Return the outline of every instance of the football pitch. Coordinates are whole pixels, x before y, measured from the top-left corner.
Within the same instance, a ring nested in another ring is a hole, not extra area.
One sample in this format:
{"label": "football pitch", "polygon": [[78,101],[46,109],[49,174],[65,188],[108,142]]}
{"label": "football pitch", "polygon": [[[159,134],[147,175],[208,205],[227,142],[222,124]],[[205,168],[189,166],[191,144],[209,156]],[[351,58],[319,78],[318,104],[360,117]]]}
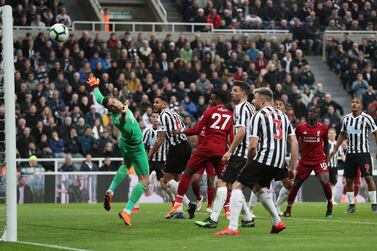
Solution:
{"label": "football pitch", "polygon": [[164,250],[209,250],[223,251],[228,250],[310,250],[375,250],[377,246],[376,230],[377,226],[377,216],[371,213],[370,204],[358,205],[358,209],[355,213],[350,215],[344,213],[346,206],[342,205],[335,206],[333,219],[325,219],[325,203],[299,203],[294,205],[292,218],[284,219],[288,229],[277,235],[269,234],[271,226],[271,219],[259,203],[254,211],[257,216],[255,228],[241,228],[240,236],[228,236],[222,237],[214,236],[215,232],[221,230],[228,222],[222,215],[217,229],[203,229],[194,225],[194,220],[201,220],[207,217],[204,208],[191,220],[185,219],[165,220],[164,217],[171,204],[142,204],[139,213],[133,214],[133,227],[127,227],[119,220],[117,214],[124,204],[114,204],[111,212],[104,211],[101,204],[71,204],[67,205],[51,204],[31,204],[18,206],[18,240],[25,242],[53,245],[49,247],[36,246],[28,244],[18,244],[0,243],[0,250],[57,250],[61,247],[90,250]]}

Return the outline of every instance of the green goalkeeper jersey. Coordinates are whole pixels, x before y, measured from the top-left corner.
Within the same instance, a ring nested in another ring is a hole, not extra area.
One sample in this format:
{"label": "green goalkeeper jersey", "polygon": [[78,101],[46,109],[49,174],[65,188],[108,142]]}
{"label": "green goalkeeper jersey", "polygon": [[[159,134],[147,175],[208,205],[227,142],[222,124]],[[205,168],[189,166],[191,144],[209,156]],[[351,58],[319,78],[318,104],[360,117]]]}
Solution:
{"label": "green goalkeeper jersey", "polygon": [[[142,144],[142,132],[137,121],[136,120],[132,112],[128,109],[126,115],[126,120],[125,122],[121,122],[121,113],[111,113],[111,115],[112,123],[120,130],[122,138],[121,140],[122,142],[123,140],[126,145],[135,146],[135,145]],[[100,91],[99,88],[96,88],[93,93],[98,103],[102,104],[104,97]]]}

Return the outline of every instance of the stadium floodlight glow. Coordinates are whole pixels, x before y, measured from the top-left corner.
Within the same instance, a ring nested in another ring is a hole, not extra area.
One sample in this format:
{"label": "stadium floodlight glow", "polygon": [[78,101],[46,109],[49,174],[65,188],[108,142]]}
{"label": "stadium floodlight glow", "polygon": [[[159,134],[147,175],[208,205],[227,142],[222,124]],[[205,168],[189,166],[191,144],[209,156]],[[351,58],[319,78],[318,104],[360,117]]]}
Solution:
{"label": "stadium floodlight glow", "polygon": [[5,153],[6,175],[6,216],[5,231],[2,239],[6,241],[13,242],[17,242],[17,196],[16,173],[16,134],[15,130],[16,126],[15,119],[15,98],[14,75],[13,48],[13,28],[12,7],[7,5],[0,8],[2,28],[2,53],[3,83],[5,114]]}

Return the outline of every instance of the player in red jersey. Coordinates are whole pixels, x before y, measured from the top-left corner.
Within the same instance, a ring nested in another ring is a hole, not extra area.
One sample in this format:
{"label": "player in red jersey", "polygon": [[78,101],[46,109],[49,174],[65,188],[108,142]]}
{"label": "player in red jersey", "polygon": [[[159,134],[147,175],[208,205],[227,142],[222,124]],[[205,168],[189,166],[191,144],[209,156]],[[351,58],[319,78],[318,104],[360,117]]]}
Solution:
{"label": "player in red jersey", "polygon": [[210,98],[210,106],[205,111],[201,120],[196,123],[193,128],[186,128],[176,133],[184,133],[189,136],[192,135],[198,135],[205,126],[205,137],[203,142],[198,147],[188,162],[187,166],[180,180],[178,191],[174,206],[169,211],[165,218],[168,219],[172,217],[178,213],[182,212],[182,199],[188,188],[190,183],[191,177],[198,169],[204,166],[208,162],[214,163],[216,176],[221,177],[225,164],[221,159],[227,150],[227,146],[228,138],[233,141],[233,116],[232,112],[225,108],[224,104],[226,101],[226,93],[219,90],[212,91]]}
{"label": "player in red jersey", "polygon": [[312,107],[309,111],[308,116],[308,123],[303,123],[297,126],[295,132],[298,140],[301,145],[301,159],[298,166],[294,184],[288,196],[288,205],[284,215],[286,217],[291,217],[291,209],[298,191],[304,182],[313,170],[321,182],[327,201],[328,201],[327,206],[326,217],[332,217],[332,192],[329,180],[328,159],[329,150],[328,152],[328,127],[318,122],[318,120],[320,109],[316,107]]}
{"label": "player in red jersey", "polygon": [[[193,192],[197,199],[197,206],[196,211],[199,211],[201,208],[203,197],[200,193],[200,185],[201,179],[204,173],[204,171],[206,171],[207,177],[207,207],[206,211],[210,213],[212,212],[212,204],[214,199],[215,193],[215,187],[214,182],[216,174],[215,172],[215,168],[212,162],[207,162],[204,166],[197,170],[195,174],[193,175],[191,180],[192,182],[192,188]],[[198,141],[197,146],[198,148],[203,141],[204,141],[205,135],[205,127],[204,127],[201,132],[198,136]]]}

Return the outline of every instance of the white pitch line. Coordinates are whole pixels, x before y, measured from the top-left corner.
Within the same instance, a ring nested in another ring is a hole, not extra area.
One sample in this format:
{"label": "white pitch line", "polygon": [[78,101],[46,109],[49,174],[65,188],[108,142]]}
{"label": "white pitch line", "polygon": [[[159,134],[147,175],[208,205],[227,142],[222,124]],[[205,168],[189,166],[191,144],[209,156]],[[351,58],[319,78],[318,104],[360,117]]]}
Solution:
{"label": "white pitch line", "polygon": [[[319,219],[301,218],[292,218],[290,217],[286,222],[290,220],[297,220],[308,221],[321,222],[325,222],[332,223],[330,222],[343,223],[357,224],[368,225],[377,225],[377,222],[369,222],[357,221],[341,220],[337,220],[332,218],[328,219]],[[270,217],[255,217],[257,218],[270,219]],[[282,219],[284,219],[283,217]]]}
{"label": "white pitch line", "polygon": [[45,244],[41,243],[29,242],[21,241],[17,241],[16,243],[29,245],[42,247],[51,248],[62,250],[79,251],[91,251],[91,250],[75,248],[68,247],[56,245]]}

